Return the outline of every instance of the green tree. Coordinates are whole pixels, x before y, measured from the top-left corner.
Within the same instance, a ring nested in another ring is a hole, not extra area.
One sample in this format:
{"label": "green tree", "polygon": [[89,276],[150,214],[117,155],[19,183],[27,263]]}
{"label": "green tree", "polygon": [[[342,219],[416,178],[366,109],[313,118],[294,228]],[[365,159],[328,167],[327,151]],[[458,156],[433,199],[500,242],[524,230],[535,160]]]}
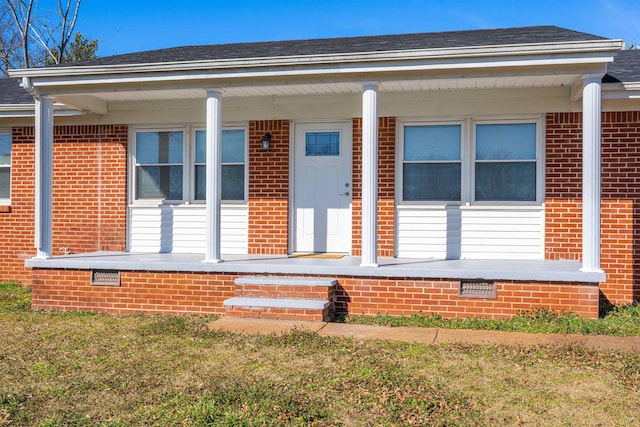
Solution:
{"label": "green tree", "polygon": [[[61,56],[57,50],[52,50],[52,55],[58,59],[58,63],[66,63],[84,61],[96,58],[98,47],[98,39],[90,40],[82,33],[76,32],[73,40],[68,44],[66,49]],[[46,65],[51,65],[57,63],[49,56],[46,61]]]}

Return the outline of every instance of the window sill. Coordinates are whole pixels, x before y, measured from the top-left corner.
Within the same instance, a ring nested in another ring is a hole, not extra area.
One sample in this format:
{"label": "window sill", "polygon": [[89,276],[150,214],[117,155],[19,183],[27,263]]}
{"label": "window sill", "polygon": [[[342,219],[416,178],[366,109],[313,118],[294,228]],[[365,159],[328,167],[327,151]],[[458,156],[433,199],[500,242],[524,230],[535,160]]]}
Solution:
{"label": "window sill", "polygon": [[12,212],[11,205],[0,205],[0,214],[5,213],[10,213]]}
{"label": "window sill", "polygon": [[[129,204],[129,208],[160,208],[183,209],[202,209],[206,208],[206,203],[191,203],[137,203]],[[227,202],[223,201],[220,206],[247,206],[249,202],[235,202],[237,201]]]}

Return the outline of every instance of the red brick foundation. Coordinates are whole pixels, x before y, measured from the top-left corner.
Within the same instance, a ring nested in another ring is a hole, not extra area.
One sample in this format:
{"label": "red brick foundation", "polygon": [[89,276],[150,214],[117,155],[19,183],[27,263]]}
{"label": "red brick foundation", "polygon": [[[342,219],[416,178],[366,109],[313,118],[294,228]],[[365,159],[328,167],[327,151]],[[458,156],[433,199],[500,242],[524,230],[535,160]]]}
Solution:
{"label": "red brick foundation", "polygon": [[[447,318],[458,317],[507,318],[518,314],[523,310],[541,307],[557,311],[570,311],[585,317],[594,318],[598,316],[598,287],[594,285],[578,284],[505,282],[497,282],[497,299],[471,299],[458,297],[458,281],[452,280],[392,278],[362,278],[345,276],[338,278],[335,307],[337,314],[366,315],[384,314],[399,315],[409,315],[421,312],[439,314]],[[34,269],[32,299],[33,309],[99,311],[115,313],[140,312],[218,314],[224,314],[223,300],[234,296],[234,279],[240,275],[224,274],[157,272],[121,272],[121,287],[90,286],[90,271]]]}
{"label": "red brick foundation", "polygon": [[179,313],[212,314],[224,314],[223,301],[234,295],[234,276],[225,275],[164,272],[121,272],[121,286],[90,286],[91,271],[82,270],[60,270],[34,269],[32,287],[32,309],[73,311],[77,310],[115,313],[152,312],[168,314]]}

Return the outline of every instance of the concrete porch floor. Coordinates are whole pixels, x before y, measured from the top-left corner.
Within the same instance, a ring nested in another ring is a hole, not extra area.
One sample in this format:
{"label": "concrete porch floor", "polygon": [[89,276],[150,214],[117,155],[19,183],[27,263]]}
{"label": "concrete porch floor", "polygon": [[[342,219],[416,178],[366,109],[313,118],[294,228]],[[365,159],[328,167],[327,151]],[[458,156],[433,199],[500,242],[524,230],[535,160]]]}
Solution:
{"label": "concrete porch floor", "polygon": [[59,256],[46,259],[29,259],[25,261],[26,267],[58,269],[99,269],[125,271],[164,271],[288,275],[335,275],[361,277],[387,277],[500,280],[598,283],[606,281],[604,272],[580,272],[581,263],[576,261],[528,260],[524,261],[504,260],[451,260],[395,258],[380,258],[378,268],[360,267],[360,258],[348,256],[338,259],[316,258],[291,258],[285,256],[231,255],[223,256],[224,261],[220,263],[204,263],[204,254],[142,253],[116,252],[94,252]]}

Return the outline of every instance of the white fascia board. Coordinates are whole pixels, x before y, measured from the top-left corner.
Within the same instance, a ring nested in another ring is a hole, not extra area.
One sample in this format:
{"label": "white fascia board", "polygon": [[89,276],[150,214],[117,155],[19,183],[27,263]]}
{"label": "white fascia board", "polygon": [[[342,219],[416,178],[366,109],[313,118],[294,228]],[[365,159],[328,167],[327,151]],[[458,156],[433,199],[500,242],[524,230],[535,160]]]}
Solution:
{"label": "white fascia board", "polygon": [[[508,45],[455,48],[402,50],[397,51],[310,55],[202,61],[169,62],[145,64],[127,64],[102,66],[52,67],[48,68],[9,70],[10,77],[54,78],[59,77],[77,78],[83,76],[125,75],[153,73],[168,73],[181,75],[185,72],[191,74],[198,71],[215,69],[220,71],[224,70],[235,69],[234,75],[242,74],[243,77],[256,77],[242,71],[277,67],[274,71],[266,71],[266,75],[281,75],[279,68],[295,67],[297,74],[312,74],[315,69],[323,73],[331,71],[369,72],[378,68],[389,71],[383,64],[390,63],[421,61],[427,67],[431,64],[437,68],[438,64],[443,68],[458,68],[483,66],[508,65],[508,57],[520,57],[515,63],[526,66],[527,58],[544,58],[533,62],[561,64],[572,57],[574,62],[582,55],[594,62],[611,62],[615,53],[622,48],[622,40],[598,40],[594,41]],[[258,75],[265,75],[258,71],[253,71]],[[364,66],[366,63],[375,65]]]}
{"label": "white fascia board", "polygon": [[[58,77],[46,76],[33,79],[33,86],[43,93],[83,93],[82,86],[130,84],[150,84],[165,85],[174,82],[176,89],[187,87],[190,81],[198,86],[197,81],[212,80],[223,81],[227,79],[255,80],[250,84],[255,84],[257,79],[266,78],[296,78],[305,77],[318,78],[324,76],[355,76],[362,81],[362,75],[374,73],[423,72],[451,72],[453,76],[467,70],[480,69],[486,70],[485,74],[498,69],[511,70],[512,73],[516,68],[549,66],[602,66],[614,57],[610,54],[600,56],[572,57],[563,56],[515,58],[494,60],[472,61],[411,62],[387,64],[346,64],[336,67],[323,67],[305,68],[293,67],[286,69],[215,70],[183,72],[143,73],[139,72],[115,75],[110,74],[74,76],[68,75]],[[58,92],[55,88],[65,88]]]}

